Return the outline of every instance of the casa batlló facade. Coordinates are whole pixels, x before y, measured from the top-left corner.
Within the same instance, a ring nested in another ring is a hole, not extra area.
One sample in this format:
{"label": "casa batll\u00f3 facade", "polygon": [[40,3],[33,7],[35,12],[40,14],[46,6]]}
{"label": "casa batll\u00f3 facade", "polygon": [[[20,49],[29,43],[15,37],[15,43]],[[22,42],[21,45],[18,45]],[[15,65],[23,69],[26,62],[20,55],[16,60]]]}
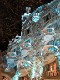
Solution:
{"label": "casa batll\u00f3 facade", "polygon": [[60,79],[60,51],[60,1],[58,0],[54,0],[50,3],[46,4],[39,7],[35,10],[34,11],[33,13],[29,13],[29,11],[32,9],[29,7],[26,8],[27,12],[22,15],[22,27],[21,36],[19,36],[17,35],[13,40],[9,42],[6,58],[7,62],[6,63],[7,67],[5,68],[5,72],[7,73],[12,72],[10,71],[16,67],[16,71],[14,76],[9,78],[11,79],[9,80],[42,80],[42,79],[44,80],[49,79],[47,80],[52,79]]}

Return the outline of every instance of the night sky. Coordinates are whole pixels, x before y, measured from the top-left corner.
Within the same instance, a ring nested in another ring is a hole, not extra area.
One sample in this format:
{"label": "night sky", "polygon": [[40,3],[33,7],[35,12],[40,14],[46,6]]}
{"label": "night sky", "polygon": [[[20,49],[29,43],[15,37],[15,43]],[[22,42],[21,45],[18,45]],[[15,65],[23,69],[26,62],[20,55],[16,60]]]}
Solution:
{"label": "night sky", "polygon": [[8,43],[8,41],[15,37],[17,33],[18,34],[20,35],[21,30],[22,26],[21,16],[25,11],[26,6],[32,7],[31,8],[31,12],[32,12],[39,6],[47,3],[53,1],[51,0],[0,0],[0,49],[2,50],[6,50]]}

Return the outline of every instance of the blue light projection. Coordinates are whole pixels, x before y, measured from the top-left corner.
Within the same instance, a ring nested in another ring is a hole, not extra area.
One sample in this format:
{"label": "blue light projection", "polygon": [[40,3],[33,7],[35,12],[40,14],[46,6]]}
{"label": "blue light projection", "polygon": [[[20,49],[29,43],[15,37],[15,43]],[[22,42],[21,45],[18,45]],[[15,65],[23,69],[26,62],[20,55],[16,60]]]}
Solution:
{"label": "blue light projection", "polygon": [[60,15],[60,9],[58,8],[52,8],[53,13],[57,13],[55,14]]}
{"label": "blue light projection", "polygon": [[39,13],[35,13],[32,18],[32,21],[37,22],[40,18]]}
{"label": "blue light projection", "polygon": [[32,21],[36,23],[37,22],[39,21],[41,17],[44,12],[45,11],[42,11],[38,13],[37,12],[33,14],[32,19]]}
{"label": "blue light projection", "polygon": [[56,7],[55,12],[59,15],[60,14],[60,10],[57,8]]}
{"label": "blue light projection", "polygon": [[47,43],[47,45],[53,45],[59,47],[60,47],[60,39],[57,39],[53,40]]}
{"label": "blue light projection", "polygon": [[29,64],[27,62],[23,62],[22,65],[27,68],[29,67]]}
{"label": "blue light projection", "polygon": [[18,80],[19,79],[19,75],[21,75],[21,72],[20,74],[17,70],[15,74],[12,78],[12,80]]}
{"label": "blue light projection", "polygon": [[59,50],[53,46],[54,47],[49,47],[48,50],[50,51],[57,52]]}
{"label": "blue light projection", "polygon": [[38,22],[41,17],[41,16],[44,12],[43,10],[42,12],[43,6],[43,5],[39,7],[32,13],[32,21],[36,23],[37,22]]}

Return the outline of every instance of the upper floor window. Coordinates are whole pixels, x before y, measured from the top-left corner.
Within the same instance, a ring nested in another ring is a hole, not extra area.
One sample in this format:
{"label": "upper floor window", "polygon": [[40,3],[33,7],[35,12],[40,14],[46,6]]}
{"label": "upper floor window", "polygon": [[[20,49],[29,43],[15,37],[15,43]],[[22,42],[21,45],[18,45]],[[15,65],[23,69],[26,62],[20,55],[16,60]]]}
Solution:
{"label": "upper floor window", "polygon": [[49,12],[48,14],[43,17],[44,21],[45,22],[47,22],[50,18],[51,20],[51,16]]}

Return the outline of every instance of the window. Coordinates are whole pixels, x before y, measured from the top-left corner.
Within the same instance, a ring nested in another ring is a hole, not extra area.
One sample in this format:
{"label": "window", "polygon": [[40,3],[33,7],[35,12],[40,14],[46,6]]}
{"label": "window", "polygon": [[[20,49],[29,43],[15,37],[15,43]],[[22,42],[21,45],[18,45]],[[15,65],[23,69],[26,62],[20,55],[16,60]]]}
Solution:
{"label": "window", "polygon": [[25,56],[24,59],[28,61],[30,61],[30,60],[29,56]]}
{"label": "window", "polygon": [[59,47],[60,47],[60,39],[56,39],[55,41],[55,45]]}
{"label": "window", "polygon": [[48,43],[47,45],[54,45],[54,41],[53,40],[49,42]]}
{"label": "window", "polygon": [[51,20],[51,16],[49,12],[47,15],[43,17],[44,21],[45,22],[47,22],[50,18]]}
{"label": "window", "polygon": [[28,28],[27,30],[27,34],[29,34],[30,30]]}
{"label": "window", "polygon": [[25,35],[28,35],[30,32],[30,28],[26,29],[25,30]]}
{"label": "window", "polygon": [[52,32],[52,29],[47,29],[47,32]]}
{"label": "window", "polygon": [[54,47],[49,47],[48,50],[51,51],[57,52],[57,49]]}

